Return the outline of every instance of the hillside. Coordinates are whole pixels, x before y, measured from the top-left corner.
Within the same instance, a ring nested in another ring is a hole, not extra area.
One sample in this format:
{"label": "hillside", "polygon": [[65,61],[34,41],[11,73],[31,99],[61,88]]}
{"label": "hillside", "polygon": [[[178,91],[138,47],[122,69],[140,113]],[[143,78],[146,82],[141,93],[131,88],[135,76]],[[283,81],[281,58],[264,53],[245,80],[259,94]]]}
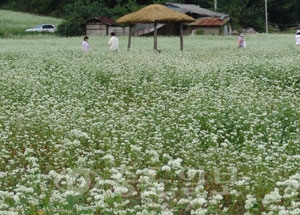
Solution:
{"label": "hillside", "polygon": [[57,26],[58,25],[62,22],[62,19],[61,19],[50,17],[34,15],[26,13],[21,12],[17,12],[5,10],[0,10],[0,37],[2,38],[6,38],[26,35],[25,30],[25,29],[34,27],[38,24],[43,23],[49,23],[53,24]]}

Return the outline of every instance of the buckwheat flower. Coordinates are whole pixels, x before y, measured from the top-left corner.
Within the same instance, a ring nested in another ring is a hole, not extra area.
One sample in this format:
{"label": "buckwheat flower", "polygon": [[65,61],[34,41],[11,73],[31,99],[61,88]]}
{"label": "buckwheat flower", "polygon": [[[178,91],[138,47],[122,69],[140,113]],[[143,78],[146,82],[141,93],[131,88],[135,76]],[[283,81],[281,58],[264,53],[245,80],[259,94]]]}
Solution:
{"label": "buckwheat flower", "polygon": [[7,211],[1,211],[0,209],[0,214],[3,215],[19,215],[19,212]]}
{"label": "buckwheat flower", "polygon": [[3,178],[7,176],[7,172],[1,172],[0,170],[0,178]]}
{"label": "buckwheat flower", "polygon": [[300,155],[292,155],[294,156],[290,156],[290,158],[296,160],[296,159],[300,160]]}
{"label": "buckwheat flower", "polygon": [[290,198],[297,197],[299,194],[297,190],[290,187],[286,187],[288,188],[285,188],[283,197],[286,198]]}
{"label": "buckwheat flower", "polygon": [[290,179],[294,179],[300,182],[300,173],[296,173],[296,174],[291,176]]}
{"label": "buckwheat flower", "polygon": [[16,194],[12,195],[12,197],[16,204],[18,204],[20,202],[20,198],[21,194],[19,193],[14,193]]}
{"label": "buckwheat flower", "polygon": [[236,195],[237,196],[238,195],[238,191],[234,189],[233,189],[231,190],[230,191],[231,196],[232,195]]}
{"label": "buckwheat flower", "polygon": [[190,202],[190,206],[194,207],[197,206],[203,206],[206,202],[207,204],[207,200],[202,197],[198,197],[196,198],[191,201]]}
{"label": "buckwheat flower", "polygon": [[170,172],[171,171],[171,167],[167,165],[163,165],[165,166],[162,166],[162,171]]}
{"label": "buckwheat flower", "polygon": [[186,173],[188,178],[186,179],[189,180],[195,179],[195,177],[197,173],[201,173],[202,171],[203,170],[189,169],[188,169],[187,173]]}
{"label": "buckwheat flower", "polygon": [[223,196],[219,193],[218,193],[214,195],[213,198],[218,201],[222,200],[223,198]]}
{"label": "buckwheat flower", "polygon": [[223,141],[220,145],[225,148],[229,145],[228,144],[224,142]]}
{"label": "buckwheat flower", "polygon": [[4,209],[9,208],[9,205],[5,203],[1,202],[3,203],[0,202],[0,215],[1,213],[1,209]]}
{"label": "buckwheat flower", "polygon": [[173,158],[168,154],[164,153],[163,156],[163,158],[166,158],[170,160]]}
{"label": "buckwheat flower", "polygon": [[31,148],[26,148],[24,152],[24,155],[27,155],[31,153],[34,153],[34,150]]}
{"label": "buckwheat flower", "polygon": [[142,200],[143,199],[147,197],[152,197],[150,198],[154,197],[158,197],[157,193],[156,193],[152,191],[147,191],[147,190],[141,193]]}
{"label": "buckwheat flower", "polygon": [[78,138],[83,137],[88,139],[89,137],[88,133],[84,132],[81,131],[77,129],[74,129],[70,131],[71,134]]}
{"label": "buckwheat flower", "polygon": [[181,158],[177,158],[177,159],[169,161],[168,164],[169,166],[176,169],[181,167],[182,158],[181,160]]}
{"label": "buckwheat flower", "polygon": [[151,162],[155,162],[154,163],[159,161],[159,156],[158,152],[152,149],[150,150],[146,150],[145,153],[151,155]]}
{"label": "buckwheat flower", "polygon": [[112,179],[119,180],[122,178],[122,174],[120,173],[114,173],[116,174],[112,174],[111,177]]}
{"label": "buckwheat flower", "polygon": [[73,146],[78,146],[78,148],[81,144],[79,140],[77,139],[76,139],[70,144]]}
{"label": "buckwheat flower", "polygon": [[33,193],[34,191],[35,190],[31,187],[27,187],[19,184],[17,184],[15,190],[15,191],[25,193]]}
{"label": "buckwheat flower", "polygon": [[136,174],[141,174],[152,177],[155,177],[157,172],[156,171],[155,169],[150,169],[144,168],[146,169],[138,170],[137,169]]}
{"label": "buckwheat flower", "polygon": [[130,147],[132,151],[141,152],[142,149],[143,148],[135,145],[130,145]]}
{"label": "buckwheat flower", "polygon": [[162,215],[173,215],[173,212],[168,209],[164,209],[161,214]]}
{"label": "buckwheat flower", "polygon": [[94,194],[94,200],[98,201],[101,200],[105,200],[105,199],[104,195],[100,194],[96,194],[95,196]]}
{"label": "buckwheat flower", "polygon": [[226,214],[228,211],[228,207],[224,207],[223,210],[224,213]]}
{"label": "buckwheat flower", "polygon": [[281,210],[285,210],[286,209],[285,206],[281,206],[277,204],[273,204],[269,205],[268,209],[271,211],[276,211],[276,212]]}
{"label": "buckwheat flower", "polygon": [[112,164],[114,161],[115,160],[113,155],[109,154],[108,154],[104,156],[103,157],[104,160],[109,160]]}
{"label": "buckwheat flower", "polygon": [[126,187],[120,186],[114,186],[114,192],[117,194],[123,194],[128,192],[130,190]]}
{"label": "buckwheat flower", "polygon": [[206,215],[207,213],[207,209],[201,208],[197,208],[199,209],[191,210],[191,215]]}
{"label": "buckwheat flower", "polygon": [[158,214],[154,211],[150,211],[146,209],[144,209],[140,212],[137,212],[136,215],[156,215]]}
{"label": "buckwheat flower", "polygon": [[252,195],[248,194],[247,193],[246,198],[245,206],[244,206],[246,210],[248,210],[252,208],[256,202],[256,198]]}
{"label": "buckwheat flower", "polygon": [[300,201],[298,202],[292,201],[291,204],[291,208],[299,208],[300,210]]}
{"label": "buckwheat flower", "polygon": [[300,213],[300,208],[295,208],[294,210],[290,210],[290,215],[299,215]]}
{"label": "buckwheat flower", "polygon": [[278,213],[278,215],[290,215],[289,210],[281,209]]}
{"label": "buckwheat flower", "polygon": [[0,198],[1,196],[0,200],[2,198],[9,198],[10,197],[12,193],[10,193],[7,191],[1,191],[0,189]]}
{"label": "buckwheat flower", "polygon": [[33,164],[37,164],[35,163],[39,160],[35,157],[26,157],[25,160],[27,160],[27,161],[32,163]]}
{"label": "buckwheat flower", "polygon": [[87,163],[87,159],[89,158],[86,157],[79,157],[76,162],[77,165],[78,163],[78,165]]}
{"label": "buckwheat flower", "polygon": [[181,199],[176,203],[180,205],[181,204],[186,204],[190,203],[190,200],[186,199]]}
{"label": "buckwheat flower", "polygon": [[71,190],[67,190],[61,195],[65,197],[70,196],[76,196],[81,195],[81,193],[77,191]]}
{"label": "buckwheat flower", "polygon": [[280,185],[284,185],[292,188],[296,190],[300,187],[300,181],[293,179],[288,179],[281,183],[277,183]]}
{"label": "buckwheat flower", "polygon": [[281,201],[281,197],[282,197],[279,193],[279,192],[278,188],[274,188],[276,189],[269,194],[266,194],[263,200],[262,201],[263,205],[267,206],[268,205],[271,203],[277,203]]}

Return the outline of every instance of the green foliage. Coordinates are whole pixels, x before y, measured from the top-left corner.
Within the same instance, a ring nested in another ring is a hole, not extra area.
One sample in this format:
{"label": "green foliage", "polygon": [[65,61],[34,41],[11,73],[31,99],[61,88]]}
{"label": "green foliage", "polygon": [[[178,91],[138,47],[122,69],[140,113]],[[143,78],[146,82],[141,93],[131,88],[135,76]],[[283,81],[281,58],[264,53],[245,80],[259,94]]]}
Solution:
{"label": "green foliage", "polygon": [[75,36],[84,35],[85,33],[84,27],[85,27],[84,23],[86,22],[85,20],[79,17],[73,17],[72,19],[65,21],[57,27],[57,31],[59,35],[64,36]]}
{"label": "green foliage", "polygon": [[196,31],[196,35],[203,35],[204,33],[203,29],[197,29]]}
{"label": "green foliage", "polygon": [[[63,28],[73,28],[63,32],[75,32],[79,35],[82,30],[83,23],[74,23],[78,29],[74,31],[75,26],[71,22],[81,18],[86,20],[94,16],[106,16],[110,18],[115,19],[128,13],[135,11],[144,6],[155,3],[158,4],[164,4],[168,2],[195,4],[208,9],[214,10],[214,0],[187,0],[183,1],[179,0],[143,0],[77,0],[73,1],[67,0],[7,0],[0,3],[0,8],[4,8],[38,14],[45,15],[50,15],[58,17],[62,17],[71,23],[64,23]],[[228,14],[233,18],[235,26],[240,28],[251,27],[258,31],[263,32],[265,31],[265,0],[234,0],[230,1],[226,0],[217,0],[217,11]],[[285,30],[297,26],[300,21],[300,2],[293,0],[268,0],[268,16],[270,25],[275,26],[281,30]]]}
{"label": "green foliage", "polygon": [[97,16],[111,16],[111,14],[108,9],[103,3],[99,2],[89,2],[89,4],[83,1],[78,0],[73,3],[66,4],[64,8],[66,21],[59,26],[58,27],[58,33],[63,36],[80,36],[85,34],[85,27],[86,21],[92,17]]}

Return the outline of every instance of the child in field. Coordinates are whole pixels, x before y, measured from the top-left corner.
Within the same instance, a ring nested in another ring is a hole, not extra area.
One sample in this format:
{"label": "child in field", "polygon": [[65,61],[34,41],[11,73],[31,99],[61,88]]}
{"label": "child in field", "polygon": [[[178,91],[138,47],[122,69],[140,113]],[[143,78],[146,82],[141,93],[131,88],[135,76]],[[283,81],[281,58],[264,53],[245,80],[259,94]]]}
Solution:
{"label": "child in field", "polygon": [[298,30],[295,38],[296,40],[296,44],[299,48],[300,46],[300,29],[299,32]]}
{"label": "child in field", "polygon": [[245,48],[246,47],[246,43],[244,39],[244,35],[245,34],[241,33],[238,38],[238,47],[241,48]]}
{"label": "child in field", "polygon": [[89,47],[88,41],[89,37],[87,36],[85,36],[83,41],[82,44],[82,50],[85,52],[87,52],[91,50],[90,45]]}

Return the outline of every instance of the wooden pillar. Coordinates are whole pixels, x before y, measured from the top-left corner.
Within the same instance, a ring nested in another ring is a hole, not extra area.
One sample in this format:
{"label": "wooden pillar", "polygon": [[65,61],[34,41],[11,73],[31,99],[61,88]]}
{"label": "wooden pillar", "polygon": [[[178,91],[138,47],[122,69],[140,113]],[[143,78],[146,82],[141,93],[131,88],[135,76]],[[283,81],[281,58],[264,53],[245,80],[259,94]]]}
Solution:
{"label": "wooden pillar", "polygon": [[155,21],[154,26],[154,50],[158,51],[157,50],[157,24]]}
{"label": "wooden pillar", "polygon": [[183,51],[183,25],[184,24],[180,23],[180,50]]}
{"label": "wooden pillar", "polygon": [[129,27],[128,43],[127,51],[129,51],[130,50],[131,42],[132,26],[131,24]]}

